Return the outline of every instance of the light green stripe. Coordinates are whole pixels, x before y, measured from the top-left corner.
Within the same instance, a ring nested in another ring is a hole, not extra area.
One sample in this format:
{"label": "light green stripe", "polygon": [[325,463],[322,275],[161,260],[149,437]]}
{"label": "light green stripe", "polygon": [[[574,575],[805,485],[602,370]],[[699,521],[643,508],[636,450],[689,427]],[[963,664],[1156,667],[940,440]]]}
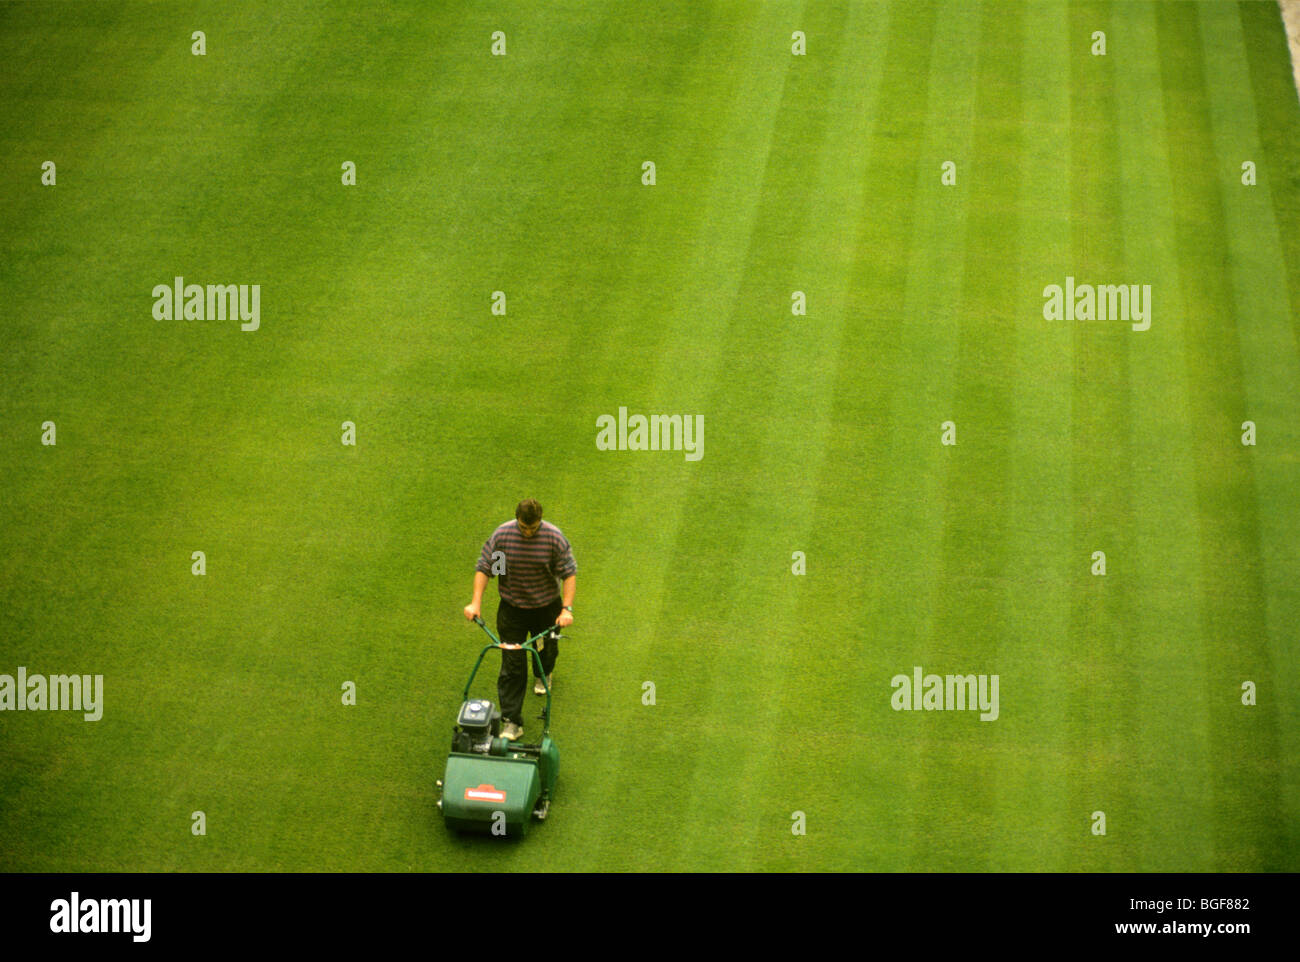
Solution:
{"label": "light green stripe", "polygon": [[1020,274],[1013,303],[1018,369],[1013,406],[1015,438],[1011,451],[1010,476],[1016,480],[1007,554],[1007,580],[1019,593],[1008,595],[1003,610],[1004,649],[1021,666],[1019,677],[1003,674],[1005,707],[996,725],[1011,729],[1021,747],[1020,758],[1007,759],[1014,772],[999,773],[995,809],[998,823],[1008,827],[991,856],[990,870],[1051,871],[1068,867],[1061,836],[1083,831],[1083,814],[1068,810],[1064,763],[1067,702],[1061,691],[1070,674],[1069,584],[1086,573],[1081,559],[1071,557],[1071,461],[1069,453],[1072,396],[1069,373],[1073,368],[1074,338],[1069,324],[1044,321],[1041,311],[1043,286],[1063,281],[1057,274],[1070,263],[1069,141],[1071,130],[1069,87],[1064,83],[1033,85],[1044,77],[1069,77],[1070,40],[1064,3],[1029,3],[1025,12],[1023,60],[1025,130],[1020,191]]}
{"label": "light green stripe", "polygon": [[[915,664],[932,670],[925,657],[931,649],[942,577],[943,497],[954,449],[940,445],[941,424],[959,418],[956,409],[957,352],[971,193],[987,175],[973,149],[976,123],[977,61],[981,48],[980,5],[964,2],[944,4],[938,13],[932,51],[924,143],[917,153],[915,210],[891,410],[889,463],[896,465],[901,479],[882,514],[909,536],[896,542],[899,550],[888,577],[882,579],[882,610],[890,612],[891,635],[880,647],[879,687],[882,706],[892,689],[885,687],[895,674],[911,675]],[[877,778],[905,769],[924,773],[928,727],[952,722],[944,717],[891,710],[880,712],[897,748]],[[927,867],[928,823],[936,814],[918,796],[923,780],[906,795],[913,800],[906,810],[881,813],[892,831],[897,823],[901,857],[919,861],[896,867],[917,870]],[[956,165],[956,186],[941,184],[941,164],[951,159]]]}

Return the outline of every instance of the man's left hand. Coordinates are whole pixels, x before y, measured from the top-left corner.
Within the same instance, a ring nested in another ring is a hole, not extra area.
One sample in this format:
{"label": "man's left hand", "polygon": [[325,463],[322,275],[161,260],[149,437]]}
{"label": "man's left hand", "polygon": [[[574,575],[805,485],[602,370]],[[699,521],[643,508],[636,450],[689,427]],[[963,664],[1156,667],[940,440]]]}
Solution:
{"label": "man's left hand", "polygon": [[563,628],[569,627],[573,622],[573,616],[571,612],[562,609],[555,622],[558,627]]}

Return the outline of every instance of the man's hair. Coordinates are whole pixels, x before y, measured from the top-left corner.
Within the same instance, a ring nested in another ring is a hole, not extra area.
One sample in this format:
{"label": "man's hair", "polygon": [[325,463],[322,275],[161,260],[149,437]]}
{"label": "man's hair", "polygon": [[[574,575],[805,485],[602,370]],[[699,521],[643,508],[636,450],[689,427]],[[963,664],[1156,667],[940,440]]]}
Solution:
{"label": "man's hair", "polygon": [[542,519],[543,511],[542,507],[534,498],[521,501],[516,507],[516,518],[526,526],[531,526],[538,523]]}

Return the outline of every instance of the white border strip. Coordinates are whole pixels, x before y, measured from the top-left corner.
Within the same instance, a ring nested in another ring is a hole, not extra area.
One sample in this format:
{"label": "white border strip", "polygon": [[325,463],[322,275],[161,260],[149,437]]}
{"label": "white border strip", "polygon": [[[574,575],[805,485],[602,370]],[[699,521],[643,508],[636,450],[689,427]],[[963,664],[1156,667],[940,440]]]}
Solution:
{"label": "white border strip", "polygon": [[1300,96],[1300,0],[1278,0],[1287,36],[1294,76],[1298,94]]}

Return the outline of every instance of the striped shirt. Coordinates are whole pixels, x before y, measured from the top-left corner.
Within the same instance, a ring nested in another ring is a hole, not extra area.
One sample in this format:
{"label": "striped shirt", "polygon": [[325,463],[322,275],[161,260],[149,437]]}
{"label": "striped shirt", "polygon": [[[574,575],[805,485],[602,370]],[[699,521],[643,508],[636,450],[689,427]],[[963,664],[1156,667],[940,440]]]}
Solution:
{"label": "striped shirt", "polygon": [[576,573],[577,567],[568,541],[556,526],[543,520],[534,537],[526,538],[519,532],[517,522],[512,519],[498,527],[485,543],[475,570],[486,574],[490,578],[494,576],[493,566],[500,573],[498,587],[501,598],[510,604],[523,608],[538,608],[547,606],[560,595],[560,582]]}

